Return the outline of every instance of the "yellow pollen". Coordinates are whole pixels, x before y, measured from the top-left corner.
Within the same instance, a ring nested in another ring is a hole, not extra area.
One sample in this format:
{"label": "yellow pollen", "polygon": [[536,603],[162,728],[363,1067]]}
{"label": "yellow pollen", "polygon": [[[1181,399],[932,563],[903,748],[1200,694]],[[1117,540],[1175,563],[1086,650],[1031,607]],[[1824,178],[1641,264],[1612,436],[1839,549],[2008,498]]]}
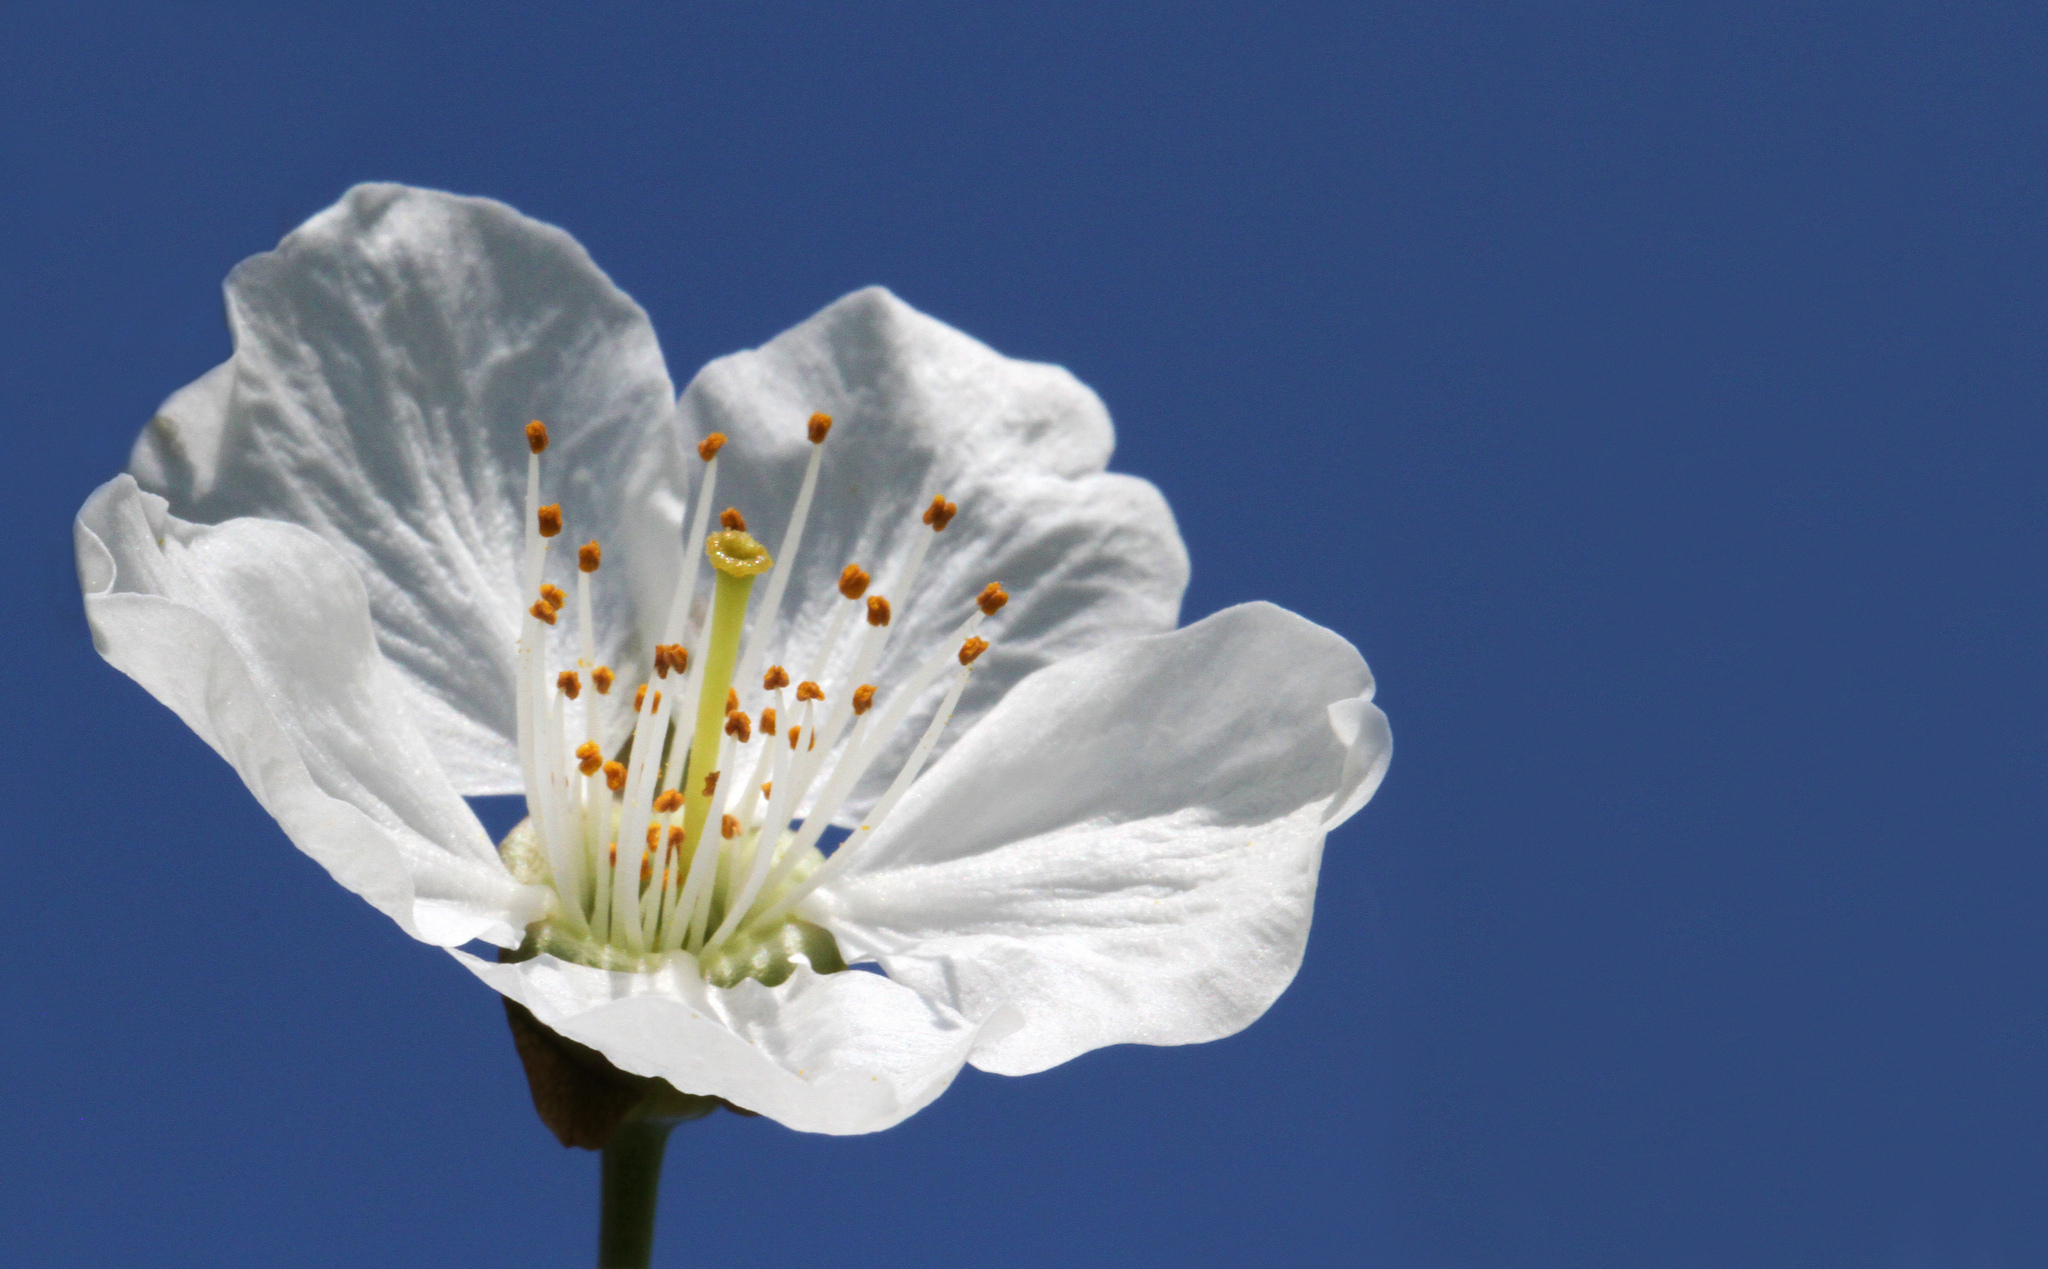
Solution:
{"label": "yellow pollen", "polygon": [[538,507],[537,518],[539,535],[545,538],[551,538],[561,532],[563,524],[562,510],[559,504],[551,504]]}
{"label": "yellow pollen", "polygon": [[726,443],[727,439],[723,433],[712,433],[699,443],[697,450],[701,460],[709,463]]}
{"label": "yellow pollen", "polygon": [[547,449],[549,442],[548,430],[545,424],[539,420],[532,420],[524,429],[527,442],[531,453],[537,455],[542,453]]}
{"label": "yellow pollen", "polygon": [[851,703],[853,712],[856,716],[864,714],[872,705],[876,689],[873,684],[864,684],[857,688],[853,693]]}
{"label": "yellow pollen", "polygon": [[558,675],[557,684],[558,689],[570,700],[576,700],[580,696],[581,686],[580,679],[576,671],[563,671]]}
{"label": "yellow pollen", "polygon": [[891,612],[889,601],[883,597],[878,595],[869,597],[867,601],[867,620],[870,625],[876,627],[885,627],[890,624]]}
{"label": "yellow pollen", "polygon": [[963,644],[958,654],[960,663],[964,666],[971,665],[990,645],[987,641],[978,637],[970,637]]}
{"label": "yellow pollen", "polygon": [[862,597],[871,581],[870,575],[856,564],[850,563],[843,570],[839,580],[839,592],[849,600],[857,600]]}
{"label": "yellow pollen", "polygon": [[599,570],[601,563],[601,549],[599,543],[594,540],[585,544],[578,549],[578,568],[585,573],[593,573]]}

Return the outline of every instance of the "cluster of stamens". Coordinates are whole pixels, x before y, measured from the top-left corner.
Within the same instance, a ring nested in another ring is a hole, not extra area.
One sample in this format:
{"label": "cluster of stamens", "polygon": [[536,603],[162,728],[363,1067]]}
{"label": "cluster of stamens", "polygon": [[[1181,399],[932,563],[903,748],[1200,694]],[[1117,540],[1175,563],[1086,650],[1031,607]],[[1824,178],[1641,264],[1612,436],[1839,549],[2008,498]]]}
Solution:
{"label": "cluster of stamens", "polygon": [[[507,844],[507,858],[526,879],[551,883],[557,899],[543,927],[570,957],[622,967],[685,950],[707,965],[733,961],[791,924],[794,907],[859,853],[924,766],[987,644],[975,630],[1008,601],[1000,585],[989,583],[954,633],[886,695],[869,681],[891,634],[892,605],[858,564],[845,565],[824,634],[795,681],[783,665],[760,666],[801,539],[832,420],[820,413],[809,420],[810,458],[777,560],[749,535],[739,510],[725,509],[717,532],[706,533],[724,435],[714,433],[697,447],[703,469],[687,543],[704,543],[716,589],[701,619],[692,618],[699,568],[688,550],[644,678],[634,687],[630,726],[608,736],[600,702],[618,683],[613,668],[597,663],[590,587],[604,560],[595,540],[577,548],[574,656],[550,677],[550,640],[571,597],[541,579],[547,553],[564,526],[561,506],[540,504],[540,467],[549,439],[541,422],[529,423],[523,615],[517,649],[519,743],[530,820]],[[902,767],[860,825],[829,858],[818,849],[824,833],[920,699],[944,676],[942,700]],[[900,600],[910,594],[931,543],[959,511],[941,495],[925,508],[915,545],[889,588]],[[746,621],[752,586],[764,572],[772,575],[753,622]]]}

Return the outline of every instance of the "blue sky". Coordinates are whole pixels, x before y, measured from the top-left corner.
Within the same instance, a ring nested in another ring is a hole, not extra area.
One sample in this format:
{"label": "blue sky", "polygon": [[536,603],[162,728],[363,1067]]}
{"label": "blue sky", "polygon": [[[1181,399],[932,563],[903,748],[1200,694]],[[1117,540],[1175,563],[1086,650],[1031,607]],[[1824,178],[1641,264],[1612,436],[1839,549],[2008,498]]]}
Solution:
{"label": "blue sky", "polygon": [[1265,597],[1345,633],[1373,663],[1398,750],[1381,796],[1330,840],[1309,956],[1296,985],[1247,1033],[1195,1049],[1110,1049],[1025,1080],[969,1074],[933,1108],[885,1135],[832,1141],[726,1116],[683,1129],[670,1153],[659,1264],[1536,1266],[2028,1265],[2048,1259],[2044,750],[2044,17],[2022,6],[1012,6],[1003,14],[923,6],[0,6],[0,433],[16,565],[3,675],[15,946],[0,1038],[7,1116],[0,1258],[18,1264],[575,1264],[588,1258],[596,1159],[560,1149],[533,1118],[495,998],[299,857],[205,745],[91,651],[70,568],[69,519],[162,398],[226,356],[220,279],[359,179],[391,179],[492,196],[567,228],[652,315],[676,380],[873,282],[1010,354],[1064,363],[1105,397],[1120,432],[1115,467],[1153,480],[1173,503],[1195,564],[1183,619]]}

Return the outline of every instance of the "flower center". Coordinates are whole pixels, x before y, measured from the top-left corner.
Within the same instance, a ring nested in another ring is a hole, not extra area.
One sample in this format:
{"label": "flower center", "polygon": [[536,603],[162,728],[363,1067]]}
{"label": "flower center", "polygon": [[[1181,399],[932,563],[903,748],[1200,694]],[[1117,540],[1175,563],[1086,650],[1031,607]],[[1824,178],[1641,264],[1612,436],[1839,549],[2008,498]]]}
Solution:
{"label": "flower center", "polygon": [[[974,631],[1009,598],[996,583],[984,588],[955,632],[885,695],[868,682],[890,638],[893,607],[856,563],[842,570],[824,635],[794,686],[785,666],[759,667],[807,522],[831,418],[820,413],[807,425],[812,451],[781,548],[772,557],[733,508],[706,534],[723,435],[712,434],[698,448],[704,466],[688,541],[703,542],[715,589],[701,624],[691,618],[699,567],[687,551],[652,659],[637,676],[629,725],[607,728],[598,700],[612,692],[619,674],[596,661],[590,587],[604,560],[599,542],[577,551],[575,656],[554,636],[570,596],[542,580],[548,554],[564,523],[561,506],[541,504],[541,458],[549,442],[544,424],[530,423],[523,594],[534,598],[521,617],[516,651],[519,746],[529,814],[500,847],[515,877],[553,890],[549,915],[528,933],[533,949],[603,968],[642,970],[682,953],[694,957],[708,980],[725,986],[751,976],[773,985],[789,976],[799,954],[821,973],[845,968],[831,933],[795,915],[796,906],[863,848],[927,761],[987,643]],[[824,832],[923,694],[946,675],[941,703],[900,771],[859,828],[828,858],[819,847]],[[939,495],[922,513],[924,527],[890,588],[907,598],[933,541],[959,510]],[[753,588],[764,575],[768,592],[748,622]]]}

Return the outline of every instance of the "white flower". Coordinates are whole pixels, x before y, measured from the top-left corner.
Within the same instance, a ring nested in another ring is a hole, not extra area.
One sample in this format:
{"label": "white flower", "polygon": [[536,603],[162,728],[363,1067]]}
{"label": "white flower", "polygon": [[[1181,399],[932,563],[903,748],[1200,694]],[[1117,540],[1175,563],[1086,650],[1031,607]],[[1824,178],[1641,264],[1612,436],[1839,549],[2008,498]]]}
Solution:
{"label": "white flower", "polygon": [[[365,185],[229,276],[234,357],[165,402],[123,475],[94,492],[76,521],[79,570],[96,645],[221,752],[298,846],[416,938],[443,946],[487,983],[625,1070],[722,1098],[803,1130],[855,1134],[894,1125],[941,1093],[964,1062],[1008,1075],[1039,1071],[1102,1044],[1184,1044],[1233,1034],[1267,1009],[1299,967],[1325,834],[1371,797],[1391,746],[1366,664],[1343,638],[1268,604],[1243,605],[1174,631],[1186,560],[1168,508],[1146,482],[1105,472],[1113,431],[1097,397],[1060,368],[1008,360],[875,288],[849,296],[764,347],[712,362],[676,401],[648,320],[565,234],[489,201]],[[773,555],[741,637],[711,599],[746,589],[701,565],[707,513],[730,504]],[[462,798],[517,791],[533,813],[500,855]],[[538,953],[503,964],[459,951],[472,938]],[[856,830],[826,864],[814,846],[827,821]],[[596,574],[552,543],[602,542]],[[565,536],[541,536],[541,504],[561,506]],[[724,711],[721,660],[729,666],[744,725]],[[586,759],[613,757],[638,726],[639,743],[610,773]],[[547,421],[545,453],[530,452],[526,420]],[[1267,523],[1278,549],[1303,529]],[[991,581],[1015,598],[976,605]],[[835,973],[838,956],[884,971]],[[656,649],[689,647],[687,671]]]}

